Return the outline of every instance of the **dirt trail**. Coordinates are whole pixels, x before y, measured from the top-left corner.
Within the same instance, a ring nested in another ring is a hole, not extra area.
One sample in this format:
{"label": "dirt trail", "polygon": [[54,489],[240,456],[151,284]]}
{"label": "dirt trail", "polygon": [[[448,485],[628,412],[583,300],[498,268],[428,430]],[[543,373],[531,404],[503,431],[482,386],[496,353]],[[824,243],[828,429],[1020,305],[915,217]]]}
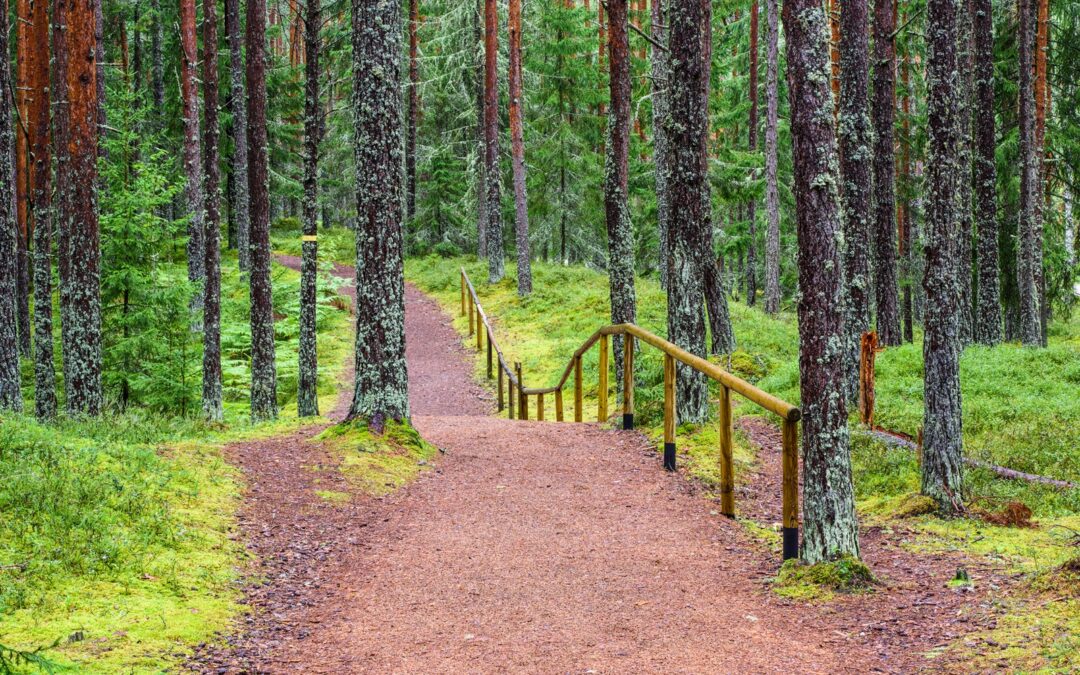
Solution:
{"label": "dirt trail", "polygon": [[846,610],[791,604],[764,590],[761,582],[776,565],[739,525],[720,517],[681,475],[663,473],[653,450],[640,435],[583,425],[507,421],[490,415],[490,396],[472,381],[472,358],[445,314],[431,299],[407,287],[407,352],[413,421],[424,436],[445,451],[436,470],[393,496],[330,506],[312,494],[334,480],[333,460],[305,439],[314,432],[248,445],[233,452],[252,484],[242,525],[269,582],[247,592],[256,612],[228,648],[202,651],[188,665],[206,672],[428,673],[439,672],[800,672],[906,672],[921,657],[885,647],[858,628],[865,618]]}

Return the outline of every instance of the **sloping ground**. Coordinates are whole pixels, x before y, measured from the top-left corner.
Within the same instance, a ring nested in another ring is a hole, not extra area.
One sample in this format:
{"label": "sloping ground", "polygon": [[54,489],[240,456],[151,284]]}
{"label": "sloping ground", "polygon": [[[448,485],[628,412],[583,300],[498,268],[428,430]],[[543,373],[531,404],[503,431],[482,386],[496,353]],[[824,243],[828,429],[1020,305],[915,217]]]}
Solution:
{"label": "sloping ground", "polygon": [[433,301],[409,286],[406,298],[409,372],[414,422],[425,437],[445,452],[436,469],[407,488],[381,499],[356,497],[342,506],[319,498],[314,491],[334,484],[333,459],[317,444],[306,442],[316,432],[237,447],[232,455],[244,468],[251,486],[242,524],[267,582],[248,591],[256,612],[229,648],[205,651],[188,665],[207,672],[873,672],[908,672],[927,664],[921,652],[971,628],[942,625],[948,618],[919,607],[924,594],[913,593],[898,617],[893,601],[876,617],[872,601],[823,607],[789,602],[766,591],[761,583],[777,563],[743,528],[717,515],[684,478],[661,471],[652,447],[642,436],[584,425],[508,421],[491,416],[489,398],[471,379],[472,363],[450,321]]}

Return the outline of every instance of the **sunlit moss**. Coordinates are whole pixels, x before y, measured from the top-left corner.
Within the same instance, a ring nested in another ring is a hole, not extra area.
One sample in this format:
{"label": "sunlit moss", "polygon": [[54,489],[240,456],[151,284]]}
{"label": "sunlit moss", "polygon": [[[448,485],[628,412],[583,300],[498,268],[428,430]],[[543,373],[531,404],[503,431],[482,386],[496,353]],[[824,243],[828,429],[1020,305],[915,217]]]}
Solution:
{"label": "sunlit moss", "polygon": [[434,446],[424,440],[412,426],[406,423],[388,421],[382,434],[375,434],[364,422],[347,422],[329,428],[313,440],[333,448],[341,458],[340,471],[350,485],[365,494],[379,496],[387,494],[414,480],[423,472],[432,469],[432,461],[438,452]]}

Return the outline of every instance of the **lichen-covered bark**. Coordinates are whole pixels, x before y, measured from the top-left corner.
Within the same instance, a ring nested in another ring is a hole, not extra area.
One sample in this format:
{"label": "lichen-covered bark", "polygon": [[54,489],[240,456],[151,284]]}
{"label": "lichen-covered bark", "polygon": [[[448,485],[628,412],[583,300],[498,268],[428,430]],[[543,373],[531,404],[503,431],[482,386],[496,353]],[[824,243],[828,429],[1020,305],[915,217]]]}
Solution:
{"label": "lichen-covered bark", "polygon": [[895,346],[902,343],[902,334],[900,329],[896,231],[894,125],[895,51],[893,36],[895,20],[891,1],[879,0],[875,2],[873,22],[874,40],[874,72],[872,110],[875,139],[873,158],[873,181],[875,212],[873,227],[874,254],[873,277],[877,314],[877,328],[880,345]]}
{"label": "lichen-covered bark", "polygon": [[[750,103],[748,141],[749,152],[757,152],[758,118],[758,34],[759,12],[758,0],[751,0],[749,43],[749,93]],[[757,244],[756,223],[757,205],[756,200],[752,200],[747,204],[749,229],[748,235],[746,280],[747,306],[756,305],[757,287]]]}
{"label": "lichen-covered bark", "polygon": [[12,87],[8,44],[9,28],[9,16],[6,5],[0,13],[0,74],[0,162],[0,409],[22,411],[18,346],[17,270],[17,250],[18,228],[15,210],[14,134],[12,126],[8,122],[12,117],[11,100],[7,93]]}
{"label": "lichen-covered bark", "polygon": [[800,373],[803,434],[803,558],[812,563],[860,554],[850,461],[850,445],[842,372],[844,361],[840,212],[836,150],[833,126],[827,17],[818,0],[788,0],[782,8],[787,44],[788,79],[792,116],[794,186],[799,252],[799,287]]}
{"label": "lichen-covered bark", "polygon": [[63,35],[66,55],[65,80],[67,101],[66,130],[68,174],[64,188],[67,194],[61,205],[68,211],[62,218],[64,255],[67,261],[67,289],[61,293],[61,302],[68,306],[62,332],[65,382],[67,394],[66,406],[70,415],[99,415],[103,406],[102,379],[100,276],[100,235],[97,208],[98,112],[95,4],[100,0],[85,2],[65,2]]}
{"label": "lichen-covered bark", "polygon": [[406,140],[406,178],[407,182],[406,197],[406,220],[411,221],[415,215],[416,199],[416,140],[419,112],[419,75],[418,50],[419,0],[409,0],[409,18],[408,23],[409,45],[409,76],[408,93],[409,97],[408,120],[408,130]]}
{"label": "lichen-covered bark", "polygon": [[524,155],[522,97],[522,68],[521,37],[522,31],[521,0],[510,0],[509,5],[508,33],[509,41],[509,85],[510,105],[509,110],[516,233],[518,292],[520,296],[528,296],[532,291],[532,282],[526,185],[526,172]]}
{"label": "lichen-covered bark", "polygon": [[277,418],[274,325],[270,264],[268,170],[266,67],[267,59],[266,34],[266,0],[248,0],[246,22],[246,72],[248,116],[247,137],[249,153],[248,171],[250,203],[250,276],[252,360],[251,403],[252,419],[258,421]]}
{"label": "lichen-covered bark", "polygon": [[483,24],[485,12],[485,0],[476,0],[476,9],[472,12],[473,18],[472,23],[476,50],[474,90],[475,94],[477,155],[475,174],[476,179],[477,225],[477,254],[480,259],[486,258],[488,250],[487,237],[488,220],[487,211],[486,147],[485,142],[486,117],[485,78],[486,61]]}
{"label": "lichen-covered bark", "polygon": [[955,98],[961,85],[957,50],[959,0],[929,0],[927,7],[927,50],[928,130],[927,213],[924,286],[926,295],[924,326],[924,415],[922,493],[936,500],[943,511],[954,512],[962,507],[962,436],[959,361],[961,346],[959,332],[959,292],[955,257],[959,249],[959,203],[956,196],[961,175],[961,117]]}
{"label": "lichen-covered bark", "polygon": [[959,0],[958,9],[958,90],[955,102],[958,109],[959,123],[959,171],[956,196],[958,203],[958,222],[956,263],[959,297],[957,327],[962,349],[973,341],[973,290],[972,286],[973,226],[972,197],[973,193],[972,144],[973,47],[971,0]]}
{"label": "lichen-covered bark", "polygon": [[1062,199],[1063,203],[1064,229],[1064,245],[1067,265],[1072,268],[1076,263],[1076,235],[1073,208],[1073,192],[1067,181],[1063,187],[1063,194]]}
{"label": "lichen-covered bark", "polygon": [[990,347],[1002,341],[1002,308],[1001,303],[996,188],[997,181],[995,153],[996,149],[995,126],[992,0],[973,0],[974,75],[975,79],[974,130],[975,137],[974,180],[976,202],[978,279],[975,321],[975,340]]}
{"label": "lichen-covered bark", "polygon": [[[636,312],[634,240],[628,205],[628,168],[631,92],[627,4],[626,0],[610,0],[607,5],[609,26],[608,50],[610,101],[605,148],[604,199],[608,241],[608,269],[611,318],[613,324],[636,322]],[[621,373],[624,359],[622,336],[617,336],[613,342],[615,373]],[[621,378],[616,378],[617,386],[621,386]]]}
{"label": "lichen-covered bark", "polygon": [[[52,53],[50,82],[59,84],[50,88],[50,103],[53,112],[52,138],[56,159],[56,166],[53,216],[56,245],[57,269],[59,284],[59,310],[61,326],[61,350],[62,364],[69,360],[68,349],[71,341],[63,338],[63,328],[69,324],[71,303],[67,296],[70,288],[70,278],[67,243],[71,208],[70,203],[70,187],[69,106],[66,87],[68,57],[66,35],[66,17],[68,0],[52,0],[52,9],[50,19]],[[65,378],[64,387],[66,396],[69,384]]]}
{"label": "lichen-covered bark", "polygon": [[405,349],[402,207],[404,186],[403,163],[403,129],[401,92],[402,18],[399,2],[392,0],[352,0],[354,90],[353,99],[356,135],[357,192],[356,263],[356,296],[355,390],[348,418],[367,420],[378,433],[388,420],[406,421],[409,416],[408,385]]}
{"label": "lichen-covered bark", "polygon": [[484,10],[485,26],[484,107],[484,157],[486,189],[486,250],[489,263],[488,283],[495,283],[501,280],[505,273],[502,231],[501,192],[499,161],[499,128],[497,67],[498,51],[498,21],[497,0],[485,0]]}
{"label": "lichen-covered bark", "polygon": [[1019,320],[1020,338],[1025,346],[1042,346],[1040,298],[1038,281],[1040,276],[1041,244],[1038,221],[1039,179],[1039,161],[1035,139],[1033,67],[1035,4],[1032,0],[1019,0],[1018,19],[1019,82],[1019,125],[1021,170],[1020,213],[1017,253],[1017,283],[1019,294]]}
{"label": "lichen-covered bark", "polygon": [[767,63],[766,88],[765,166],[766,182],[766,208],[768,224],[766,237],[765,268],[765,311],[770,314],[779,313],[781,296],[780,287],[780,220],[778,182],[778,63],[779,13],[778,0],[765,0],[767,27],[766,43]]}
{"label": "lichen-covered bark", "polygon": [[164,80],[163,31],[164,24],[160,0],[150,0],[153,19],[151,31],[151,78],[152,98],[155,114],[162,126],[164,125],[163,119],[165,115],[164,102],[165,95]]}
{"label": "lichen-covered bark", "polygon": [[728,306],[726,290],[718,263],[709,256],[702,260],[705,304],[707,310],[711,340],[710,350],[713,355],[730,354],[735,350],[736,344]]}
{"label": "lichen-covered bark", "polygon": [[669,143],[667,133],[667,124],[669,88],[669,67],[667,50],[656,45],[667,45],[668,39],[665,23],[664,0],[653,0],[651,8],[651,22],[650,35],[655,44],[650,43],[651,74],[650,83],[652,94],[653,116],[653,151],[655,171],[654,178],[657,203],[657,216],[659,247],[659,270],[661,287],[667,289],[670,266],[669,236],[670,222],[670,200],[668,188]]}
{"label": "lichen-covered bark", "polygon": [[204,266],[205,270],[204,305],[202,408],[204,416],[209,422],[220,422],[223,418],[223,402],[221,356],[221,330],[220,209],[221,200],[220,185],[218,99],[218,61],[217,0],[204,0],[203,27],[203,81],[205,112],[205,135],[204,140],[205,180]]}
{"label": "lichen-covered bark", "polygon": [[30,189],[30,155],[27,135],[24,131],[30,103],[33,95],[29,83],[31,59],[28,35],[32,27],[31,13],[32,5],[30,0],[17,0],[15,13],[17,41],[16,66],[14,94],[17,118],[13,140],[15,165],[14,173],[15,211],[17,225],[16,256],[17,271],[16,286],[18,347],[22,356],[29,357],[31,353],[30,306],[30,271],[31,243],[34,227],[29,211]]}
{"label": "lichen-covered bark", "polygon": [[[668,133],[670,148],[668,173],[671,213],[669,248],[671,259],[667,291],[668,305],[668,339],[683,349],[702,357],[706,355],[705,328],[702,311],[704,265],[712,262],[710,229],[707,208],[707,181],[705,161],[707,118],[703,94],[707,86],[705,64],[702,55],[702,39],[707,27],[703,4],[700,0],[672,0],[669,9],[670,87]],[[705,379],[692,368],[677,369],[677,415],[681,422],[701,423],[707,416],[707,388]]]}
{"label": "lichen-covered bark", "polygon": [[303,230],[300,301],[299,376],[297,397],[298,415],[302,417],[318,415],[317,376],[317,339],[316,322],[318,246],[317,239],[318,195],[318,148],[322,125],[319,85],[320,31],[321,19],[320,0],[307,0],[305,8],[305,76],[303,190],[302,226]]}
{"label": "lichen-covered bark", "polygon": [[191,302],[194,329],[202,329],[201,315],[204,301],[205,257],[205,207],[200,138],[200,130],[197,82],[197,69],[198,59],[196,33],[195,0],[180,0],[179,7],[180,31],[180,71],[184,139],[183,146],[183,169],[186,180],[185,199],[189,217],[188,226],[187,257],[188,278],[195,288]]}
{"label": "lichen-covered bark", "polygon": [[870,326],[870,238],[872,195],[871,170],[873,137],[869,112],[868,84],[869,74],[869,29],[867,0],[847,0],[840,7],[840,90],[838,132],[843,207],[843,241],[845,321],[844,380],[848,402],[856,401],[858,388],[860,339]]}
{"label": "lichen-covered bark", "polygon": [[235,232],[239,266],[240,271],[247,271],[250,267],[250,207],[248,175],[247,117],[244,75],[243,45],[240,22],[240,0],[225,0],[225,24],[230,54],[230,110],[232,114],[233,141],[234,149],[230,164],[230,173],[233,187],[230,204],[230,221]]}

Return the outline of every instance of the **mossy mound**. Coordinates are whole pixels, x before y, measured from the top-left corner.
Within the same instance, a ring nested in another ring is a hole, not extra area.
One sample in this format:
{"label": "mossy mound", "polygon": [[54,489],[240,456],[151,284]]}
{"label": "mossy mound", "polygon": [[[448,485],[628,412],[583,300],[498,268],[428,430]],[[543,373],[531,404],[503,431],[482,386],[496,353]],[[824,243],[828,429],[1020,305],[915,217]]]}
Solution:
{"label": "mossy mound", "polygon": [[785,598],[808,601],[817,600],[826,601],[834,597],[835,593],[847,593],[868,592],[877,583],[868,566],[858,559],[846,556],[835,561],[810,565],[798,560],[790,560],[784,563],[772,585],[773,591]]}
{"label": "mossy mound", "polygon": [[377,434],[370,429],[366,421],[357,420],[340,424],[327,429],[314,439],[338,451],[341,456],[340,471],[352,487],[367,495],[380,496],[390,493],[414,480],[422,471],[431,469],[431,461],[438,452],[437,448],[425,441],[408,422],[387,421],[382,434]]}
{"label": "mossy mound", "polygon": [[920,516],[933,514],[938,511],[938,504],[933,498],[916,493],[911,493],[904,496],[895,504],[893,516],[900,518],[911,518]]}

